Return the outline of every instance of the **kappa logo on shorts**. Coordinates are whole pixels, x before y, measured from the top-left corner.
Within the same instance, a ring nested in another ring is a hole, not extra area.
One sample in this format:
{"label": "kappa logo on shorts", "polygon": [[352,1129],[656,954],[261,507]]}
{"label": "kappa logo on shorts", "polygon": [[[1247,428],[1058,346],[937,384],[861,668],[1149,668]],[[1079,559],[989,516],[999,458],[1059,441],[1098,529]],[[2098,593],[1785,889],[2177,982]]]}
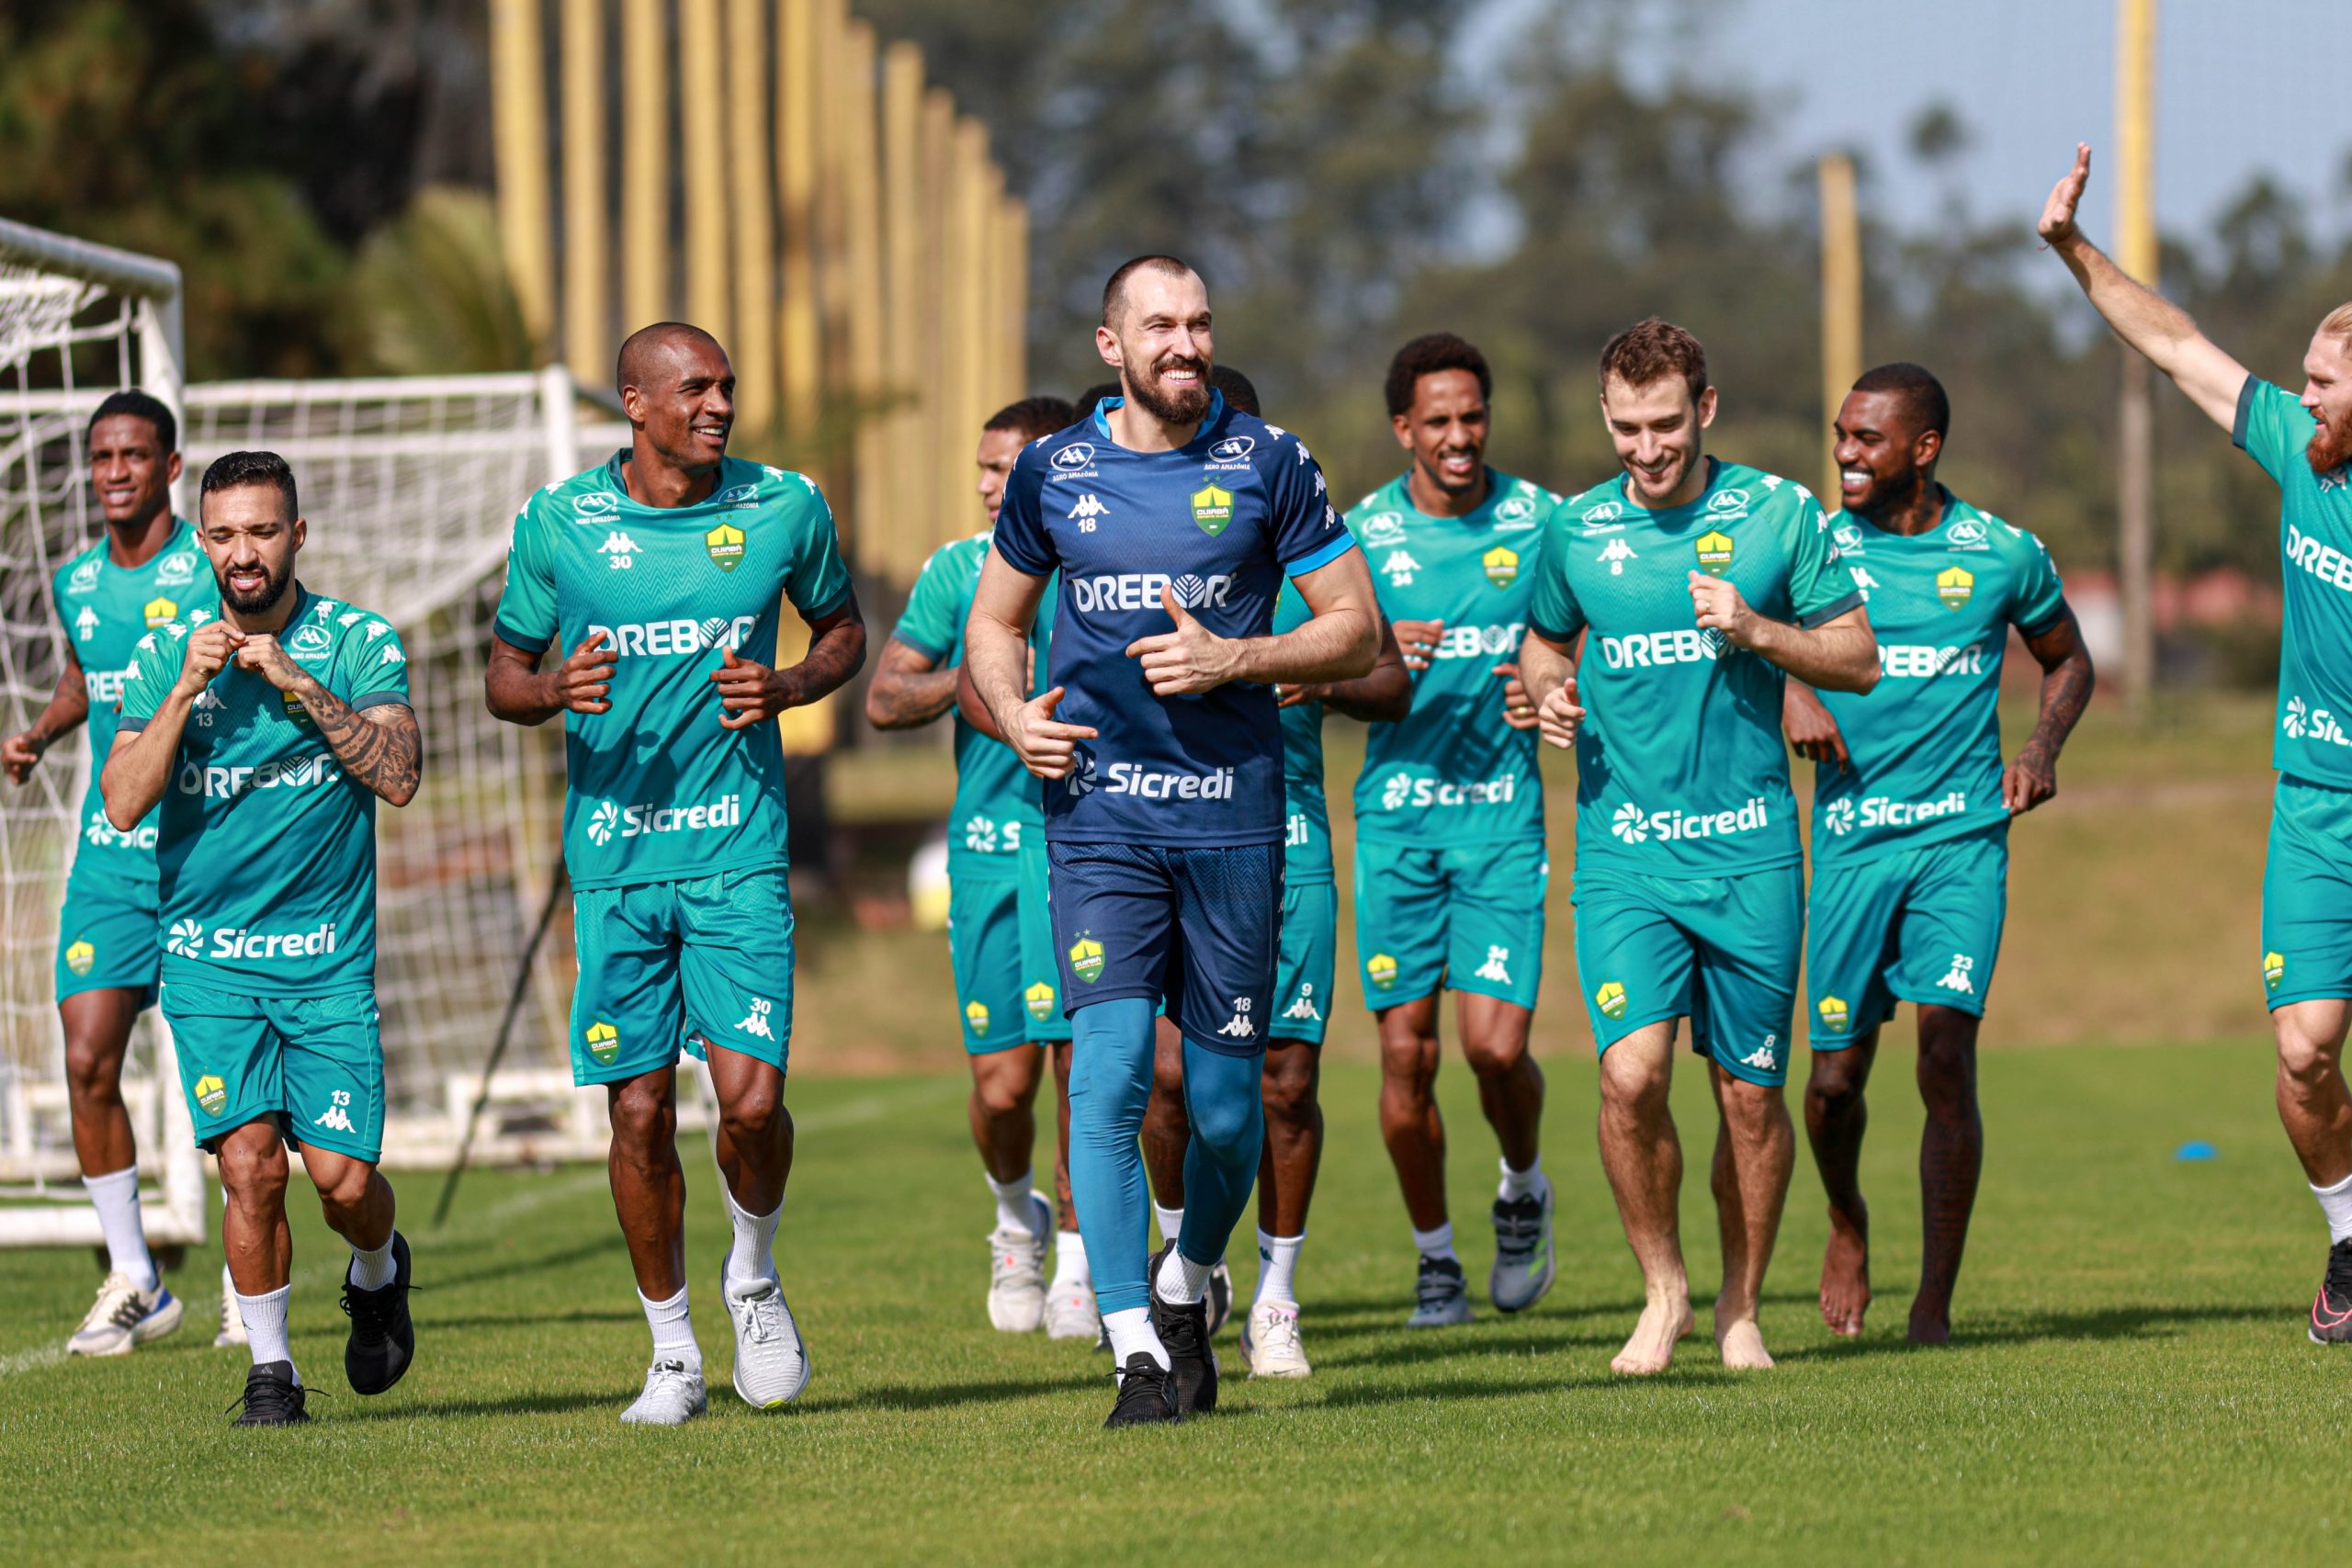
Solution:
{"label": "kappa logo on shorts", "polygon": [[64,956],[67,966],[77,976],[87,976],[95,964],[96,950],[88,941],[76,941],[66,948]]}
{"label": "kappa logo on shorts", "polygon": [[1841,998],[1832,995],[1824,997],[1817,1006],[1817,1014],[1825,1030],[1834,1032],[1842,1032],[1848,1028],[1850,1019],[1849,1004]]}
{"label": "kappa logo on shorts", "polygon": [[735,1030],[773,1043],[775,1038],[771,1024],[772,1002],[766,998],[754,996],[751,1000],[748,1014],[734,1026]]}
{"label": "kappa logo on shorts", "polygon": [[976,999],[967,1004],[964,1010],[966,1020],[975,1035],[984,1039],[988,1035],[990,1023],[990,1010],[983,1003]]}
{"label": "kappa logo on shorts", "polygon": [[583,1039],[587,1051],[600,1065],[611,1066],[616,1059],[620,1046],[618,1032],[608,1022],[600,1020],[591,1024],[583,1032]]}
{"label": "kappa logo on shorts", "polygon": [[1967,995],[1975,995],[1975,989],[1972,977],[1974,964],[1973,957],[1961,953],[1954,953],[1950,970],[1937,984],[1939,987]]}
{"label": "kappa logo on shorts", "polygon": [[2274,951],[2265,953],[2262,963],[2262,973],[2267,990],[2276,992],[2283,977],[2285,960],[2281,954]]}
{"label": "kappa logo on shorts", "polygon": [[1237,1040],[1254,1038],[1257,1032],[1250,1016],[1254,999],[1245,996],[1234,998],[1234,1014],[1216,1032]]}
{"label": "kappa logo on shorts", "polygon": [[1023,993],[1024,1005],[1031,1019],[1041,1023],[1047,1020],[1055,1009],[1057,995],[1054,987],[1048,983],[1041,981],[1028,987]]}
{"label": "kappa logo on shorts", "polygon": [[312,1119],[311,1125],[347,1134],[356,1134],[356,1129],[349,1114],[351,1093],[346,1090],[333,1090],[329,1106],[318,1116]]}
{"label": "kappa logo on shorts", "polygon": [[1612,1021],[1622,1020],[1628,1010],[1626,992],[1623,985],[1612,980],[1603,983],[1595,992],[1595,1005],[1603,1015]]}
{"label": "kappa logo on shorts", "polygon": [[207,1074],[197,1080],[193,1092],[199,1108],[209,1116],[219,1116],[225,1111],[228,1101],[225,1083],[220,1076]]}
{"label": "kappa logo on shorts", "polygon": [[1397,977],[1398,966],[1395,957],[1385,953],[1374,953],[1365,962],[1366,976],[1382,991],[1392,987]]}
{"label": "kappa logo on shorts", "polygon": [[1779,1066],[1777,1052],[1777,1034],[1768,1033],[1762,1044],[1757,1050],[1738,1059],[1742,1064],[1768,1071],[1775,1070]]}
{"label": "kappa logo on shorts", "polygon": [[1475,970],[1475,976],[1498,984],[1509,985],[1513,983],[1507,967],[1510,953],[1505,946],[1488,945],[1485,962]]}
{"label": "kappa logo on shorts", "polygon": [[1099,980],[1104,969],[1106,961],[1103,945],[1089,932],[1082,932],[1068,950],[1068,956],[1073,972],[1081,981],[1091,984]]}
{"label": "kappa logo on shorts", "polygon": [[1314,985],[1308,982],[1302,982],[1298,996],[1281,1016],[1286,1020],[1320,1021],[1322,1017],[1314,1002]]}

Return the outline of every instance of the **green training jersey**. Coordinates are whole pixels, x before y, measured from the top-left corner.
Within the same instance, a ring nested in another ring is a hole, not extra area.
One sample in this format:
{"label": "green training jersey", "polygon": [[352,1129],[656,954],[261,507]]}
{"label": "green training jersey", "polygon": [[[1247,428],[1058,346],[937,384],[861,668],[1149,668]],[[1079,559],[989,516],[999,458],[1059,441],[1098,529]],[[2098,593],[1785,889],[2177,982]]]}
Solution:
{"label": "green training jersey", "polygon": [[1820,692],[1852,756],[1849,767],[1816,764],[1813,845],[1815,866],[1852,863],[1973,832],[2009,820],[2002,800],[1998,694],[2010,625],[2030,637],[2049,629],[2065,612],[2061,582],[2046,551],[2035,536],[1946,493],[1940,522],[1924,535],[1896,536],[1842,511],[1827,521],[1840,564],[1864,599],[1878,642],[1882,679],[1869,694]]}
{"label": "green training jersey", "polygon": [[2339,790],[2352,789],[2352,469],[2341,465],[2324,473],[2313,472],[2305,453],[2317,423],[2292,393],[2249,375],[2239,395],[2233,438],[2278,484],[2281,492],[2280,539],[2284,609],[2273,764],[2279,773]]}
{"label": "green training jersey", "polygon": [[112,884],[153,886],[158,816],[153,811],[129,833],[113,829],[106,816],[99,778],[113,741],[123,687],[141,637],[175,619],[198,612],[218,613],[218,587],[192,525],[177,518],[164,546],[142,566],[124,569],[110,558],[108,537],[102,538],[58,570],[52,582],[53,601],[81,668],[89,707],[86,727],[92,768],[81,808],[81,825],[74,871],[77,878],[101,877]]}
{"label": "green training jersey", "polygon": [[[1018,852],[1023,836],[1043,832],[1043,816],[1038,784],[1010,746],[981,734],[954,710],[954,745],[958,782],[949,817],[949,876],[1015,877],[1018,874]],[[965,626],[993,535],[984,532],[941,547],[924,563],[892,635],[944,670],[961,663]]]}
{"label": "green training jersey", "polygon": [[[1331,884],[1334,880],[1332,850],[1324,774],[1322,729],[1325,709],[1321,702],[1309,701],[1279,709],[1283,746],[1285,807],[1285,879],[1288,886]],[[1311,612],[1294,584],[1285,579],[1277,598],[1271,630],[1276,636],[1293,631],[1311,618]]]}
{"label": "green training jersey", "polygon": [[1391,620],[1441,620],[1446,628],[1427,669],[1415,674],[1411,708],[1404,720],[1371,726],[1353,798],[1359,833],[1365,839],[1429,848],[1544,837],[1544,814],[1535,729],[1517,730],[1505,722],[1503,679],[1493,672],[1497,663],[1515,661],[1527,622],[1537,556],[1558,498],[1532,482],[1489,468],[1487,498],[1464,518],[1431,517],[1414,507],[1403,475],[1364,498],[1347,516],[1367,555],[1382,611]]}
{"label": "green training jersey", "polygon": [[1563,644],[1586,635],[1577,671],[1578,699],[1588,713],[1577,736],[1577,870],[1609,868],[1668,877],[1717,878],[1799,863],[1802,855],[1781,728],[1782,674],[1778,667],[1697,626],[1688,579],[1693,570],[1729,580],[1759,615],[1812,627],[1862,604],[1839,560],[1821,508],[1804,486],[1746,466],[1710,458],[1709,482],[1701,496],[1684,507],[1650,511],[1630,500],[1622,475],[1558,507],[1545,534],[1529,622],[1544,637]]}
{"label": "green training jersey", "polygon": [[[160,805],[158,853],[163,981],[256,996],[310,996],[368,988],[375,976],[376,893],[375,793],[345,773],[301,704],[260,675],[231,665],[217,675],[192,705]],[[295,610],[277,636],[290,659],[355,710],[409,702],[406,657],[399,636],[380,615],[313,594],[297,582]],[[182,672],[187,635],[212,616],[200,609],[142,637],[123,691],[120,727],[133,732],[151,721]]]}
{"label": "green training jersey", "polygon": [[535,492],[517,517],[495,630],[503,640],[533,653],[555,644],[558,658],[601,631],[615,664],[607,713],[565,713],[568,778],[563,851],[575,888],[596,889],[786,865],[786,809],[780,729],[773,723],[727,730],[713,672],[729,647],[762,665],[775,662],[783,600],[812,622],[841,608],[852,592],[830,508],[812,479],[729,457],[707,500],[691,506],[658,509],[632,500],[621,477],[626,450],[600,466]]}

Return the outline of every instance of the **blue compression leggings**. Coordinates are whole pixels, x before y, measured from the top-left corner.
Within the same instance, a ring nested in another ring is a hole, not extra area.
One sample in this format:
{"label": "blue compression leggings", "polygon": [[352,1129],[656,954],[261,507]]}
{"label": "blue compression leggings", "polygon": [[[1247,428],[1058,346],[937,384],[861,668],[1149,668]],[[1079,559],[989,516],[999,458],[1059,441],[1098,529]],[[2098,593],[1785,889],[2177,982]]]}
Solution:
{"label": "blue compression leggings", "polygon": [[[1154,1008],[1146,998],[1122,998],[1081,1007],[1072,1014],[1073,1051],[1069,1087],[1071,1111],[1070,1179],[1101,1312],[1107,1313],[1148,1306],[1147,1247],[1149,1203],[1138,1137],[1153,1079]],[[1186,1207],[1178,1248],[1194,1263],[1222,1258],[1231,1233],[1246,1210],[1259,1167],[1263,1131],[1260,1059],[1212,1052],[1187,1039],[1183,1045],[1186,1109],[1192,1130],[1185,1161]]]}

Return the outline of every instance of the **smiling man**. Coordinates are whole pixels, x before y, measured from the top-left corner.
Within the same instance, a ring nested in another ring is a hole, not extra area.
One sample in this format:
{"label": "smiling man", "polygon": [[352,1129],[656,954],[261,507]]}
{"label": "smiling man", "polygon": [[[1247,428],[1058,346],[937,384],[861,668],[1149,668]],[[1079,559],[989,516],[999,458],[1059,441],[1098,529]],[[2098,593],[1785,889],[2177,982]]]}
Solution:
{"label": "smiling man", "polygon": [[[1816,761],[1807,964],[1812,1055],[1804,1101],[1807,1133],[1829,1201],[1831,1231],[1820,1283],[1821,1313],[1833,1334],[1859,1336],[1869,1302],[1868,1214],[1859,1182],[1867,1084],[1883,1024],[1903,1000],[1917,1009],[1917,1080],[1927,1115],[1918,1161],[1925,1232],[1921,1274],[1906,1332],[1915,1345],[1948,1341],[1951,1307],[1984,1155],[1976,1090],[1976,1042],[2006,919],[2008,822],[2055,794],[2057,757],[2092,694],[2093,666],[2048,554],[2035,536],[1955,497],[1935,479],[1950,421],[1950,402],[1938,378],[1918,365],[1897,362],[1865,373],[1844,400],[1835,425],[1843,510],[1828,520],[1841,562],[1869,605],[1883,677],[1869,694],[1813,693],[1794,680],[1786,686],[1784,724],[1798,750]],[[2013,761],[2002,768],[1998,698],[2010,626],[2044,670],[2040,720]]]}
{"label": "smiling man", "polygon": [[294,573],[307,534],[292,470],[275,452],[225,454],[203,476],[200,537],[220,592],[220,614],[196,608],[143,637],[124,684],[120,719],[101,779],[108,821],[124,831],[156,813],[163,998],[198,1142],[218,1156],[224,1187],[223,1245],[252,1357],[238,1426],[281,1427],[309,1419],[287,1328],[292,1249],[285,1209],[288,1145],[299,1148],[328,1224],[351,1246],[342,1303],[351,1319],[345,1370],[355,1393],[379,1394],[399,1382],[413,1358],[409,1245],[394,1228],[394,1192],[379,1169],[386,1088],[374,990],[377,801],[404,807],[420,787],[423,751],[400,637],[381,616],[313,593]]}
{"label": "smiling man", "polygon": [[[827,502],[808,477],[727,457],[735,379],[724,349],[701,328],[668,321],[637,331],[621,347],[616,377],[633,442],[602,465],[536,492],[518,517],[485,681],[492,713],[531,726],[564,715],[568,776],[563,852],[573,884],[579,975],[570,1023],[574,1082],[606,1086],[612,1126],[610,1181],[654,1348],[641,1394],[620,1417],[628,1424],[679,1425],[707,1409],[701,1355],[691,1327],[683,1242],[685,1182],[674,1143],[677,1061],[682,1048],[707,1061],[720,1111],[715,1144],[734,1234],[718,1281],[735,1332],[734,1387],[756,1409],[794,1399],[808,1375],[805,1348],[784,1295],[773,1253],[794,1146],[783,1090],[791,1028],[794,947],[786,860],[784,761],[775,717],[842,686],[864,661],[865,633]],[[797,666],[771,668],[786,599],[810,626],[809,651]],[[542,671],[540,655],[559,644],[571,651]]]}
{"label": "smiling man", "polygon": [[[1072,1185],[1120,1382],[1109,1426],[1170,1421],[1216,1408],[1217,1367],[1207,1345],[1204,1289],[1251,1191],[1261,1146],[1261,1058],[1272,1025],[1283,873],[1283,748],[1273,685],[1359,678],[1373,668],[1378,615],[1361,554],[1327,498],[1322,475],[1296,437],[1230,408],[1208,383],[1214,346],[1206,288],[1184,262],[1158,254],[1124,264],[1107,282],[1096,348],[1125,388],[1081,423],[1023,451],[1008,487],[965,637],[972,685],[1025,765],[1045,780],[1052,919],[1074,1043],[1070,1086]],[[1152,1083],[1155,1002],[1183,1033],[1187,1204],[1178,1237],[1146,1269],[1147,1194],[1137,1137]],[[1060,572],[1047,691],[1031,698],[1024,643],[1051,575]],[[1293,631],[1272,633],[1278,589],[1295,581],[1310,615]]]}
{"label": "smiling man", "polygon": [[[170,487],[181,473],[175,417],[168,407],[145,392],[112,392],[97,406],[87,426],[92,486],[105,526],[105,536],[56,571],[51,598],[64,628],[63,661],[54,695],[28,728],[0,743],[0,761],[13,784],[24,785],[49,749],[86,722],[93,761],[59,922],[54,991],[65,1042],[68,1103],[77,1159],[105,1240],[109,1264],[96,1300],[67,1346],[74,1356],[118,1356],[177,1328],[184,1306],[163,1284],[142,1232],[134,1137],[120,1089],[124,1058],[138,1015],[156,1000],[159,964],[154,815],[120,832],[108,823],[99,779],[114,737],[123,682],[141,638],[175,618],[217,609],[218,591],[192,526],[171,513]],[[243,1332],[232,1308],[223,1310],[223,1335],[233,1341]]]}
{"label": "smiling man", "polygon": [[2279,486],[2284,607],[2273,762],[2278,773],[2263,886],[2261,975],[2277,1048],[2276,1100],[2280,1118],[2327,1222],[2332,1247],[2308,1325],[2315,1343],[2352,1343],[2352,1103],[2340,1062],[2352,1011],[2352,665],[2345,652],[2352,644],[2352,304],[2340,305],[2319,322],[2303,356],[2301,396],[2257,378],[2201,333],[2187,312],[2126,276],[2080,231],[2075,211],[2089,175],[2090,148],[2080,143],[2074,166],[2052,190],[2038,229],[2117,335],[2163,372]]}
{"label": "smiling man", "polygon": [[1725,1367],[1770,1368],[1757,1311],[1793,1164],[1793,1133],[1783,1100],[1803,927],[1802,854],[1779,723],[1784,671],[1820,687],[1865,691],[1878,679],[1877,653],[1860,595],[1840,568],[1819,505],[1801,484],[1703,454],[1703,434],[1718,410],[1702,344],[1684,329],[1651,318],[1611,338],[1599,361],[1601,412],[1624,472],[1563,505],[1545,536],[1521,666],[1549,743],[1577,750],[1576,963],[1600,1057],[1602,1158],[1645,1284],[1645,1310],[1611,1370],[1639,1375],[1661,1371],[1693,1323],[1677,1214],[1683,1156],[1667,1098],[1678,1019],[1690,1019],[1691,1048],[1705,1059],[1720,1123],[1712,1175],[1724,1262],[1713,1333]]}

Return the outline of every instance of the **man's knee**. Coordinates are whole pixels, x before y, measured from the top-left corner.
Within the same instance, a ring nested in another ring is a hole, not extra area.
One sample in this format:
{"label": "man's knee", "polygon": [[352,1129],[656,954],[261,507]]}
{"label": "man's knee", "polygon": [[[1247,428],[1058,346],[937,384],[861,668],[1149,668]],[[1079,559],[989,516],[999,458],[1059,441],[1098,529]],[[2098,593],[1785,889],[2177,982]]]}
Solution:
{"label": "man's knee", "polygon": [[982,1113],[992,1120],[1012,1116],[1027,1109],[1033,1102],[1038,1085],[1035,1075],[1023,1075],[1011,1066],[977,1068],[974,1075],[974,1097]]}
{"label": "man's knee", "polygon": [[775,1136],[786,1116],[781,1075],[758,1075],[728,1096],[721,1108],[722,1124],[730,1140],[740,1145],[766,1143]]}
{"label": "man's knee", "polygon": [[1723,1117],[1736,1135],[1753,1135],[1764,1133],[1786,1116],[1784,1087],[1755,1083],[1720,1070],[1718,1100]]}
{"label": "man's knee", "polygon": [[1297,1045],[1269,1053],[1261,1081],[1261,1101],[1266,1119],[1298,1128],[1311,1122],[1317,1106],[1317,1073],[1314,1047]]}
{"label": "man's knee", "polygon": [[2308,1021],[2286,1016],[2290,1010],[2282,1009],[2273,1019],[2281,1078],[2308,1092],[2339,1077],[2343,1034],[2311,1026]]}
{"label": "man's knee", "polygon": [[322,1181],[319,1172],[311,1172],[322,1210],[332,1221],[356,1217],[365,1207],[374,1178],[375,1166],[355,1159],[344,1161]]}
{"label": "man's knee", "polygon": [[246,1203],[282,1200],[290,1175],[284,1143],[271,1131],[254,1123],[228,1134],[219,1151],[220,1174],[225,1192],[234,1201]]}
{"label": "man's knee", "polygon": [[611,1130],[616,1145],[633,1156],[647,1157],[674,1139],[676,1118],[674,1103],[659,1081],[650,1078],[634,1080],[616,1088],[609,1099]]}
{"label": "man's knee", "polygon": [[1980,1021],[1975,1015],[1951,1009],[1928,1007],[1921,1009],[1917,1077],[1923,1100],[1930,1116],[1968,1115],[1974,1111],[1977,1037]]}
{"label": "man's knee", "polygon": [[1600,1059],[1600,1090],[1604,1111],[1648,1122],[1665,1115],[1670,1085],[1670,1067],[1668,1060],[1633,1049],[1630,1039],[1604,1051]]}
{"label": "man's knee", "polygon": [[1835,1116],[1849,1111],[1862,1100],[1867,1078],[1868,1058],[1860,1048],[1847,1048],[1839,1051],[1813,1051],[1805,1090],[1808,1107]]}
{"label": "man's knee", "polygon": [[101,1039],[87,1031],[70,1031],[66,1037],[65,1066],[68,1087],[73,1098],[85,1103],[95,1101],[119,1101],[124,1047],[122,1042]]}
{"label": "man's knee", "polygon": [[1475,1074],[1483,1078],[1506,1077],[1514,1072],[1525,1058],[1528,1042],[1524,1032],[1496,1031],[1475,1037],[1465,1037],[1463,1046],[1465,1061]]}

